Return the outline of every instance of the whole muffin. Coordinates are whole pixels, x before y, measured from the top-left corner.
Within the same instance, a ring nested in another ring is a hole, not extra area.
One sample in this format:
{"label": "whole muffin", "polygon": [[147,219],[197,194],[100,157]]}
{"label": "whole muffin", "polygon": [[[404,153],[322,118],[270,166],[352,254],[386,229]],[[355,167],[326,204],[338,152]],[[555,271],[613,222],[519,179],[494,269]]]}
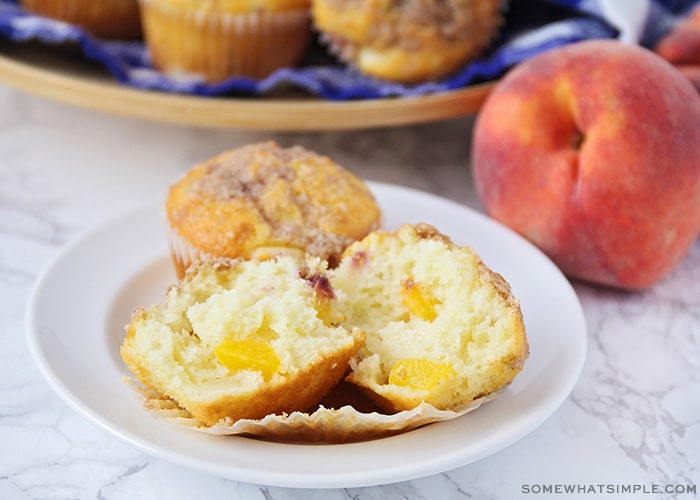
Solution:
{"label": "whole muffin", "polygon": [[196,77],[213,84],[235,76],[241,77],[262,78],[279,68],[298,64],[308,49],[312,34],[310,24],[310,9],[309,0],[139,0],[141,5],[145,39],[154,67],[173,76]]}
{"label": "whole muffin", "polygon": [[384,411],[393,412],[412,409],[425,402],[440,410],[458,410],[478,399],[495,393],[511,382],[521,370],[528,355],[528,346],[520,305],[504,278],[487,267],[478,255],[469,247],[458,246],[432,226],[425,224],[403,226],[394,231],[376,231],[348,248],[331,278],[331,283],[340,296],[339,309],[346,319],[342,324],[347,328],[359,328],[366,332],[367,338],[346,380],[364,389]]}
{"label": "whole muffin", "polygon": [[342,60],[366,74],[382,79],[406,83],[412,83],[446,76],[481,54],[490,44],[502,21],[502,0],[407,0],[400,2],[389,0],[312,0],[312,17],[316,28],[332,51]]}
{"label": "whole muffin", "polygon": [[139,8],[137,0],[22,0],[21,4],[26,10],[35,14],[77,25],[97,37],[111,39],[140,39],[142,34]]}
{"label": "whole muffin", "polygon": [[282,148],[272,141],[242,147],[225,152],[194,167],[170,188],[165,205],[172,257],[178,276],[182,277],[192,261],[224,257],[262,260],[281,253],[308,254],[328,261],[331,266],[336,265],[345,247],[379,227],[381,212],[372,194],[362,180],[326,157],[300,147]]}

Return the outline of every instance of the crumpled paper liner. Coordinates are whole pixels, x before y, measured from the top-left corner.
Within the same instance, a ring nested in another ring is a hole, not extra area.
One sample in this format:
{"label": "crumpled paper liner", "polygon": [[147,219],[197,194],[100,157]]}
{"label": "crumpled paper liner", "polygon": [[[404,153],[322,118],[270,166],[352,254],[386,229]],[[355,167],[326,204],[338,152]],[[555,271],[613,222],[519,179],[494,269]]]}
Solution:
{"label": "crumpled paper liner", "polygon": [[483,404],[498,397],[500,392],[493,393],[478,399],[463,407],[452,411],[440,410],[425,402],[413,409],[399,412],[395,414],[382,414],[377,411],[363,412],[348,404],[337,408],[329,408],[322,405],[310,413],[296,411],[289,414],[272,414],[258,420],[246,419],[228,422],[224,420],[213,426],[206,426],[196,419],[186,410],[182,408],[173,400],[151,389],[140,387],[139,392],[143,395],[145,408],[162,419],[173,421],[197,431],[215,435],[239,435],[291,443],[344,443],[371,440],[390,436],[409,431],[428,424],[455,419],[478,408]]}

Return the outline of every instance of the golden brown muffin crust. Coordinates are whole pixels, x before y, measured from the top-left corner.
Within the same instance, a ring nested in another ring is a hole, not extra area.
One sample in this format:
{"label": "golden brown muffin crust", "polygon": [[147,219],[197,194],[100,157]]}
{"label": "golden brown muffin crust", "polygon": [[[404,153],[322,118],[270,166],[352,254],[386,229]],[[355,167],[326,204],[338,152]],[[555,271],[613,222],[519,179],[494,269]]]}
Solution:
{"label": "golden brown muffin crust", "polygon": [[284,166],[296,161],[312,160],[314,155],[302,148],[297,146],[290,148],[280,148],[270,141],[254,146],[241,148],[234,154],[219,157],[203,166],[203,175],[191,183],[190,192],[195,195],[204,197],[208,196],[221,201],[227,201],[237,198],[258,199],[269,182],[279,179],[288,182],[294,181],[294,172]]}
{"label": "golden brown muffin crust", "polygon": [[[392,46],[410,50],[418,48],[427,34],[433,37],[451,41],[470,38],[479,30],[478,25],[481,17],[475,11],[473,0],[446,0],[442,1],[428,0],[325,0],[330,8],[340,11],[348,10],[365,11],[368,18],[374,18],[374,22],[367,24],[363,41],[352,37],[355,41],[370,42],[378,46]],[[487,9],[481,8],[490,15],[491,7]]]}
{"label": "golden brown muffin crust", "polygon": [[328,260],[333,266],[346,246],[380,226],[380,211],[370,191],[361,180],[326,157],[300,147],[282,148],[272,141],[246,146],[223,153],[195,167],[171,188],[166,204],[166,210],[171,227],[183,238],[210,256],[251,258],[260,248],[287,248],[305,252]]}

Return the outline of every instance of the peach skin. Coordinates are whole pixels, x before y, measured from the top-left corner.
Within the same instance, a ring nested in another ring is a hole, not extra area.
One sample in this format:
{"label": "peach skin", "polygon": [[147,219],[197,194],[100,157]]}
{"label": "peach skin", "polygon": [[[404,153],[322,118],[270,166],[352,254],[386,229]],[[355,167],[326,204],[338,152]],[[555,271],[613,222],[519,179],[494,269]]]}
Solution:
{"label": "peach skin", "polygon": [[687,16],[683,18],[662,38],[658,41],[653,50],[674,65],[696,88],[700,93],[700,5],[690,12]]}
{"label": "peach skin", "polygon": [[487,213],[535,243],[571,278],[624,289],[643,289],[655,284],[679,264],[700,232],[700,98],[691,83],[669,63],[649,50],[613,40],[595,40],[576,43],[537,55],[511,70],[495,87],[478,114],[472,134],[472,163],[476,188]]}

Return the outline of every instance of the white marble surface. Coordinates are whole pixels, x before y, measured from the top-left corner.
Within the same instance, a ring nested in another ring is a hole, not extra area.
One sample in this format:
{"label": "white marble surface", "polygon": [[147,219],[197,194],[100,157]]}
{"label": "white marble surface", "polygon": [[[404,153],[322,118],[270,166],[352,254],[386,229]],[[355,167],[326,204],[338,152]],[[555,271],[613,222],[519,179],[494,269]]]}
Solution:
{"label": "white marble surface", "polygon": [[[51,390],[32,362],[25,339],[24,311],[37,275],[60,249],[84,230],[129,207],[162,196],[168,183],[195,163],[232,146],[273,138],[283,145],[300,144],[329,155],[362,177],[415,187],[479,208],[470,180],[468,156],[472,121],[471,117],[432,124],[370,131],[285,134],[197,129],[108,116],[57,104],[0,86],[0,316],[2,323],[0,358],[0,499],[48,498],[152,499],[223,498],[250,499],[310,499],[563,498],[608,498],[607,487],[643,486],[643,492],[623,494],[619,498],[696,498],[700,472],[700,240],[696,242],[687,258],[669,278],[644,293],[620,293],[575,283],[589,326],[589,352],[582,376],[568,400],[549,420],[519,442],[478,462],[445,473],[407,482],[373,487],[333,490],[289,489],[232,482],[149,457],[94,426],[65,405]],[[589,489],[587,494],[534,494],[541,486],[582,485]],[[697,488],[680,495],[650,492],[668,486]]]}

